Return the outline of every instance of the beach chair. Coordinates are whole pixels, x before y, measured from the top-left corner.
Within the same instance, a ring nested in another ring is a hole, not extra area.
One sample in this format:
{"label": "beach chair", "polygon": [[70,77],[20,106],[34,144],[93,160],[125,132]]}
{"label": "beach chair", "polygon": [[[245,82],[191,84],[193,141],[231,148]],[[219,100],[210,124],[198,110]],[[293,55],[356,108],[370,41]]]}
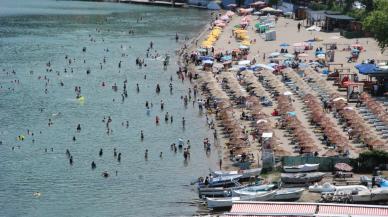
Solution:
{"label": "beach chair", "polygon": [[377,131],[388,130],[388,127],[386,126],[377,126],[375,127]]}
{"label": "beach chair", "polygon": [[378,126],[385,126],[385,123],[380,121],[376,121],[378,122],[374,122],[373,124],[375,127]]}

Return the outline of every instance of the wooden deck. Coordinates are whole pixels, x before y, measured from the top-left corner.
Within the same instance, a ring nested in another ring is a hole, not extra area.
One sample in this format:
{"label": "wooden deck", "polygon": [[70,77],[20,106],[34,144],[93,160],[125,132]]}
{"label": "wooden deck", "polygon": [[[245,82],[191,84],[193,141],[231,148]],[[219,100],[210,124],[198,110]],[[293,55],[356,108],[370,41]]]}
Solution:
{"label": "wooden deck", "polygon": [[160,6],[178,7],[185,7],[186,5],[185,3],[181,3],[177,2],[173,3],[172,1],[158,1],[140,0],[119,0],[120,3],[124,3],[139,4],[149,5]]}

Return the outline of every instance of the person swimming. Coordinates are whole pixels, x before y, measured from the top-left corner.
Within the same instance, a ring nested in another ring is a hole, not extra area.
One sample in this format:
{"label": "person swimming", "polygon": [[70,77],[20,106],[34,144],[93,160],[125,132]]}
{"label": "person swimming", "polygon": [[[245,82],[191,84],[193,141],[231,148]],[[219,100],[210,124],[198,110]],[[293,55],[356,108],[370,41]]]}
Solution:
{"label": "person swimming", "polygon": [[94,170],[96,167],[96,165],[94,161],[92,161],[91,166],[92,169]]}

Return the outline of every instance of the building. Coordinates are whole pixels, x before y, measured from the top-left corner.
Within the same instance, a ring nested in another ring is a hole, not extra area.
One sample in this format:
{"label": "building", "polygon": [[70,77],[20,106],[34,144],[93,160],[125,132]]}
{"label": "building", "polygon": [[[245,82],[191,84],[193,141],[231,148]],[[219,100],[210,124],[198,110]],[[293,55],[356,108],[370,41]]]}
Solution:
{"label": "building", "polygon": [[272,216],[283,217],[289,217],[293,216],[304,217],[384,217],[388,216],[388,206],[367,205],[345,204],[310,203],[286,202],[276,202],[238,201],[233,203],[233,205],[230,211],[222,215],[222,217],[241,217],[245,216],[254,217]]}

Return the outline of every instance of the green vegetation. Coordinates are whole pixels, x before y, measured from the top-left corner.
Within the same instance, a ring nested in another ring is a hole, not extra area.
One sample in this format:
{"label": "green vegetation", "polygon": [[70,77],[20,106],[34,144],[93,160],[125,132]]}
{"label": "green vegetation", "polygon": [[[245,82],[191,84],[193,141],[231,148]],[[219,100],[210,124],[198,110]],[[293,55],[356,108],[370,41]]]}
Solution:
{"label": "green vegetation", "polygon": [[383,53],[388,45],[388,39],[387,35],[388,31],[388,0],[361,0],[360,2],[365,5],[365,9],[353,9],[353,3],[357,0],[343,0],[340,5],[334,0],[323,0],[320,2],[311,2],[309,6],[312,10],[325,10],[336,11],[341,12],[347,15],[355,18],[356,20],[361,21],[365,30],[373,34],[374,37],[377,41]]}
{"label": "green vegetation", "polygon": [[365,29],[365,30],[370,31],[378,42],[379,47],[380,47],[382,52],[384,52],[386,47],[388,46],[388,39],[387,35],[388,31],[388,1],[386,0],[377,0],[375,3],[374,10],[369,12],[369,14],[367,9],[365,10],[368,14],[363,21],[363,25]]}
{"label": "green vegetation", "polygon": [[360,154],[356,162],[353,162],[354,166],[358,166],[358,171],[370,172],[371,171],[377,166],[384,164],[388,164],[388,152],[380,150],[370,150],[372,151],[367,151]]}

